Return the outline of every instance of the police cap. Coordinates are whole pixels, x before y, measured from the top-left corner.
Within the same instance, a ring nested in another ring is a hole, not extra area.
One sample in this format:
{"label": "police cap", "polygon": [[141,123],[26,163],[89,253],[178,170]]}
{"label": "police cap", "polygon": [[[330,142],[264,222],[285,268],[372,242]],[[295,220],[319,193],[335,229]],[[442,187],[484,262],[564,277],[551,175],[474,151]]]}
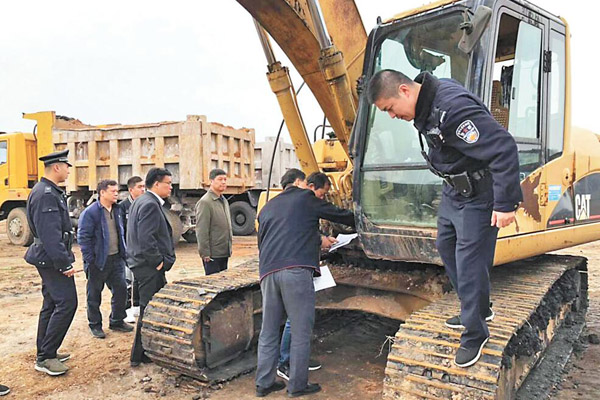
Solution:
{"label": "police cap", "polygon": [[69,163],[68,159],[68,155],[69,151],[68,149],[66,150],[56,152],[40,157],[39,160],[43,162],[45,166],[48,166],[55,163],[65,163],[69,166],[73,166]]}

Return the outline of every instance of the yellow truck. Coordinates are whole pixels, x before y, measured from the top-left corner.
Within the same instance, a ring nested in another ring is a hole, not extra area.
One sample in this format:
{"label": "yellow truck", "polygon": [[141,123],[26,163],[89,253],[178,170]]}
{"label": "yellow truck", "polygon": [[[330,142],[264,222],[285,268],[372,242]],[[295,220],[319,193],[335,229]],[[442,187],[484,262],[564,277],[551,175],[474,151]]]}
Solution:
{"label": "yellow truck", "polygon": [[[33,133],[0,133],[0,219],[6,219],[7,236],[13,244],[27,246],[33,239],[26,218],[25,207],[29,192],[43,174],[43,166],[38,157],[56,150],[69,149],[69,159],[73,167],[66,183],[69,209],[75,225],[85,206],[95,199],[94,192],[99,179],[116,179],[123,190],[122,197],[126,196],[126,181],[133,175],[144,176],[149,169],[156,166],[168,168],[173,174],[174,190],[170,199],[171,209],[168,215],[174,231],[174,240],[178,241],[181,236],[188,241],[195,241],[194,205],[205,192],[209,182],[209,170],[219,167],[228,172],[228,187],[225,194],[230,203],[234,234],[245,235],[253,233],[257,202],[262,186],[256,186],[255,181],[266,182],[265,173],[274,145],[271,140],[255,146],[254,129],[237,129],[207,120],[205,116],[189,115],[186,120],[133,125],[116,124],[91,126],[72,118],[57,116],[54,111],[22,115],[37,122]],[[280,144],[276,159],[277,165],[284,169],[295,163],[292,146]]]}

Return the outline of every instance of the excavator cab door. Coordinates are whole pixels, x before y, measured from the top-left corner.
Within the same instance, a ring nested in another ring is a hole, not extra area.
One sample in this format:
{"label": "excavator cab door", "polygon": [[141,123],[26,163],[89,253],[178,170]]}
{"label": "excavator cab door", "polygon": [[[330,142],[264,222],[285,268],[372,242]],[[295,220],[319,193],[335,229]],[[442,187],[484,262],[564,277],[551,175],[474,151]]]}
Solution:
{"label": "excavator cab door", "polygon": [[495,21],[495,46],[491,51],[491,84],[488,90],[490,94],[488,104],[494,118],[513,135],[518,146],[521,184],[524,200],[517,214],[517,223],[499,231],[499,237],[519,235],[542,231],[549,227],[549,217],[560,201],[560,218],[567,222],[573,215],[570,181],[562,179],[564,172],[573,168],[573,154],[564,153],[565,82],[565,59],[564,26],[510,1],[501,1],[496,4]]}

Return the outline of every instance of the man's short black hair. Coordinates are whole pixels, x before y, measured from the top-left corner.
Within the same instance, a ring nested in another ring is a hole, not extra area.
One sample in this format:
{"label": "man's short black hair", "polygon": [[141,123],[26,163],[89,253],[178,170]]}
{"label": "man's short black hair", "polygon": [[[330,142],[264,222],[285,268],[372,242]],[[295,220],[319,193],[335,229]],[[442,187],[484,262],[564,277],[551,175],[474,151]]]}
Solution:
{"label": "man's short black hair", "polygon": [[118,186],[118,183],[114,180],[110,179],[106,179],[100,181],[97,186],[97,192],[99,195],[101,190],[107,191],[105,190],[107,190],[109,186]]}
{"label": "man's short black hair", "polygon": [[291,168],[283,175],[280,182],[283,189],[284,189],[288,186],[294,183],[297,179],[304,180],[306,177],[305,173],[300,170],[295,168]]}
{"label": "man's short black hair", "polygon": [[212,180],[219,176],[224,175],[226,176],[227,174],[223,169],[215,168],[216,169],[212,169],[209,174],[209,179]]}
{"label": "man's short black hair", "polygon": [[145,184],[147,189],[151,189],[156,182],[161,182],[165,176],[170,176],[172,175],[170,171],[164,168],[153,167],[149,170],[146,176]]}
{"label": "man's short black hair", "polygon": [[401,72],[390,69],[385,69],[376,73],[369,81],[367,91],[367,97],[370,104],[374,104],[377,100],[390,98],[394,97],[398,97],[398,87],[402,84],[410,85],[414,84],[414,81]]}
{"label": "man's short black hair", "polygon": [[310,184],[314,185],[314,189],[316,190],[324,188],[326,185],[330,185],[331,187],[331,183],[328,177],[325,173],[319,172],[314,172],[307,177],[307,182],[310,186]]}
{"label": "man's short black hair", "polygon": [[128,189],[133,189],[138,183],[143,181],[143,179],[139,176],[132,176],[132,177],[128,179],[127,184]]}

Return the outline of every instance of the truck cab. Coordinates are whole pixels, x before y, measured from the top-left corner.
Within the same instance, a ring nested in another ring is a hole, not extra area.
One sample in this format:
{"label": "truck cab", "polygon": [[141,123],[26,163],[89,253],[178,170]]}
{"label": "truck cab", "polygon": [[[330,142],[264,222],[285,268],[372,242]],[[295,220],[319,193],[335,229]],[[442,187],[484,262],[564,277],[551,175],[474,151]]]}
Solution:
{"label": "truck cab", "polygon": [[35,135],[31,133],[15,133],[0,133],[0,220],[6,220],[6,230],[9,240],[16,245],[28,246],[32,242],[33,238],[27,222],[25,207],[29,193],[38,180],[38,172],[37,151]]}

